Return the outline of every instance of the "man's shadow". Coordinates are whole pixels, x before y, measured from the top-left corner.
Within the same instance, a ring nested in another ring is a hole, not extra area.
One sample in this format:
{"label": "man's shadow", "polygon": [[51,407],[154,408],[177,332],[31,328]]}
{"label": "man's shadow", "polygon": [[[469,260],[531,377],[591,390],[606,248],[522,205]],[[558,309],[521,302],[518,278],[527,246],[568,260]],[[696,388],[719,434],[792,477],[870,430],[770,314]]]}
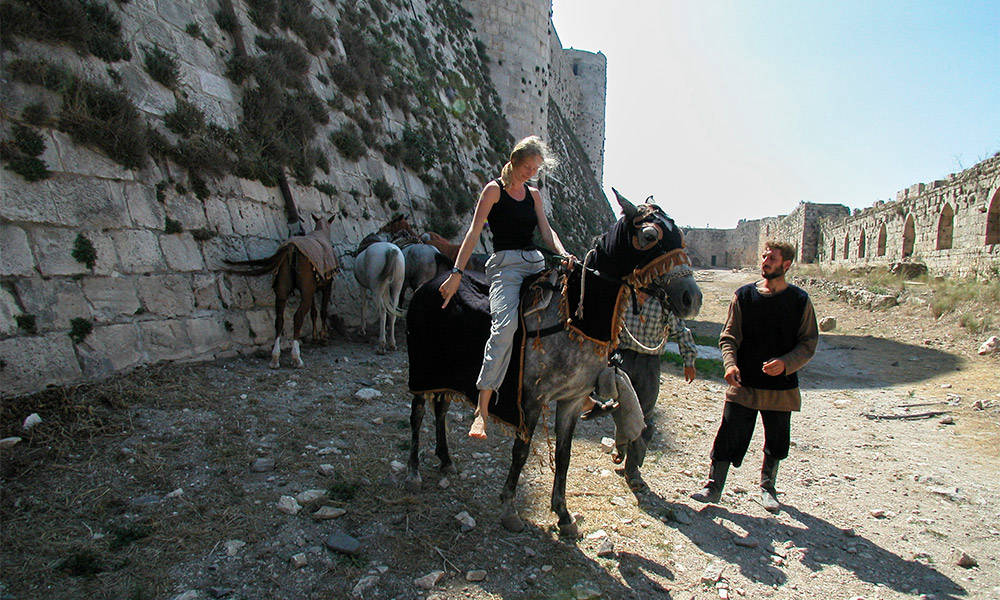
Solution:
{"label": "man's shadow", "polygon": [[[676,522],[676,514],[684,505],[667,501],[653,491],[636,494],[639,507],[648,514],[659,519],[667,517],[668,521],[702,550],[738,567],[743,575],[754,581],[768,585],[785,583],[787,577],[774,561],[776,549],[783,563],[795,559],[812,571],[817,572],[827,565],[835,565],[853,573],[858,579],[908,594],[931,594],[940,599],[955,599],[966,596],[966,590],[951,579],[930,566],[914,560],[907,560],[862,536],[852,535],[826,521],[791,506],[782,505],[780,509],[797,523],[778,522],[771,517],[759,517],[733,512],[720,505],[707,505],[697,512],[690,524],[680,525]],[[726,527],[726,521],[736,526],[743,532]],[[785,541],[792,541],[793,548],[783,548]]]}

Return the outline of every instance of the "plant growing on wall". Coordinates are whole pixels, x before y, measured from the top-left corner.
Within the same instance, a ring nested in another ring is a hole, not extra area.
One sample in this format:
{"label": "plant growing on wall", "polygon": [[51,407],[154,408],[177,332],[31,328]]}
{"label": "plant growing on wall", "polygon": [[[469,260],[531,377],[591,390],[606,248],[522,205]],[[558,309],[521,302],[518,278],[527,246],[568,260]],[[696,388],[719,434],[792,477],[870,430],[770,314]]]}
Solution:
{"label": "plant growing on wall", "polygon": [[93,326],[90,320],[83,318],[73,318],[70,322],[70,330],[68,334],[71,339],[76,343],[80,343],[93,331]]}
{"label": "plant growing on wall", "polygon": [[79,233],[75,240],[71,255],[77,261],[86,265],[89,270],[95,266],[97,257],[95,248],[90,240],[84,234]]}

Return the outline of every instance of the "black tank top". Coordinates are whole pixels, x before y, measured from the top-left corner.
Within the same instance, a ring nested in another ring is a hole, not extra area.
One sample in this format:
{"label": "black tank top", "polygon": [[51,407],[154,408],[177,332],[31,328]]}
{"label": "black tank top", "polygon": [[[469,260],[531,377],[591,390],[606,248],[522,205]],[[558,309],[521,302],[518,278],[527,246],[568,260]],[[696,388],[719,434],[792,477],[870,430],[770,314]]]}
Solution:
{"label": "black tank top", "polygon": [[527,185],[524,185],[525,197],[520,201],[514,199],[507,193],[501,180],[496,180],[500,187],[500,199],[493,206],[488,214],[487,221],[493,236],[494,251],[525,249],[531,246],[534,232],[538,224],[537,216],[534,206],[534,199]]}

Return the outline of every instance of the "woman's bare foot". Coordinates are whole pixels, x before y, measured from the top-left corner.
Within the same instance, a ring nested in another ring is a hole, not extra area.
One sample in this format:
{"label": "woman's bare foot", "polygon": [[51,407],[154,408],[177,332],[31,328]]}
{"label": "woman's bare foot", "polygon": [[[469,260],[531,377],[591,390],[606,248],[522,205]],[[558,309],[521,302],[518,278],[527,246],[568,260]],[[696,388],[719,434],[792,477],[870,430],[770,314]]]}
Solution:
{"label": "woman's bare foot", "polygon": [[482,440],[487,439],[485,421],[481,414],[477,412],[468,434],[469,437]]}

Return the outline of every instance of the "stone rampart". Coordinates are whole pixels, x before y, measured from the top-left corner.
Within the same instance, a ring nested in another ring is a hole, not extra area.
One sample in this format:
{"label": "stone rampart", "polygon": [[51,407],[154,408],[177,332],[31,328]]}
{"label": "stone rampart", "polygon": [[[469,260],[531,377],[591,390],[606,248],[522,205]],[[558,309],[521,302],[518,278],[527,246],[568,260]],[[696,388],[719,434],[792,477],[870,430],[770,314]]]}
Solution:
{"label": "stone rampart", "polygon": [[873,206],[838,219],[827,219],[821,223],[819,262],[839,266],[887,265],[904,260],[924,263],[933,275],[1000,277],[1000,156],[995,156],[959,173],[953,173],[945,179],[914,185],[898,193],[895,201],[877,203]]}
{"label": "stone rampart", "polygon": [[[423,140],[439,156],[421,172],[388,155],[387,147],[406,132],[420,130],[421,120],[382,99],[343,95],[332,80],[331,63],[351,57],[336,30],[326,55],[308,54],[307,86],[330,106],[314,142],[323,163],[309,184],[288,173],[287,190],[231,174],[215,174],[196,181],[193,170],[166,156],[147,157],[142,168],[126,168],[92,146],[74,141],[51,119],[34,127],[45,146],[40,158],[51,175],[31,183],[7,168],[0,169],[0,379],[0,397],[16,396],[54,386],[101,379],[138,366],[167,360],[190,361],[254,351],[273,340],[274,299],[269,276],[249,277],[227,273],[223,261],[266,257],[300,224],[288,222],[288,214],[333,216],[331,237],[345,269],[336,277],[330,311],[353,327],[359,323],[361,292],[351,273],[352,251],[360,240],[400,212],[422,231],[439,222],[467,223],[478,187],[497,170],[495,141],[486,138],[489,97],[497,97],[488,82],[468,95],[481,71],[473,35],[460,35],[460,18],[445,22],[440,5],[414,0],[390,16],[393,43],[410,51],[399,31],[418,32],[435,41],[434,60],[441,72],[425,82],[444,106],[432,132],[445,141]],[[234,130],[242,119],[245,89],[226,76],[234,40],[212,17],[217,6],[170,0],[112,4],[133,59],[109,63],[68,48],[21,39],[9,57],[51,61],[76,77],[121,91],[135,106],[143,122],[175,142],[183,140],[164,130],[164,119],[186,99],[218,130]],[[507,45],[485,48],[493,65],[517,65],[536,75],[522,82],[508,78],[503,102],[528,108],[512,120],[527,133],[548,133],[549,1],[518,3],[517,25],[527,27],[526,53]],[[587,194],[591,204],[565,218],[581,241],[587,239],[613,215],[591,174],[590,156],[572,144],[570,129],[562,121],[549,133],[575,187],[560,189],[560,194]],[[43,104],[51,116],[60,114],[60,96],[45,86],[14,81],[5,61],[0,71],[0,99],[11,118],[0,126],[3,140],[11,140],[29,106]],[[348,158],[335,147],[331,134],[358,119],[377,102],[381,129],[359,158]],[[173,90],[153,80],[143,65],[143,54],[157,47],[177,61],[178,83]],[[300,43],[292,32],[259,31],[243,2],[233,2],[245,41],[278,34]],[[316,3],[313,14],[336,23],[344,3]],[[438,195],[448,177],[461,185],[454,197]],[[561,204],[553,210],[553,222],[568,208]],[[394,57],[410,65],[418,61],[409,55]],[[285,338],[291,334],[290,313],[286,313]],[[510,100],[531,95],[530,106]],[[247,52],[255,56],[264,51],[248,44]]]}

